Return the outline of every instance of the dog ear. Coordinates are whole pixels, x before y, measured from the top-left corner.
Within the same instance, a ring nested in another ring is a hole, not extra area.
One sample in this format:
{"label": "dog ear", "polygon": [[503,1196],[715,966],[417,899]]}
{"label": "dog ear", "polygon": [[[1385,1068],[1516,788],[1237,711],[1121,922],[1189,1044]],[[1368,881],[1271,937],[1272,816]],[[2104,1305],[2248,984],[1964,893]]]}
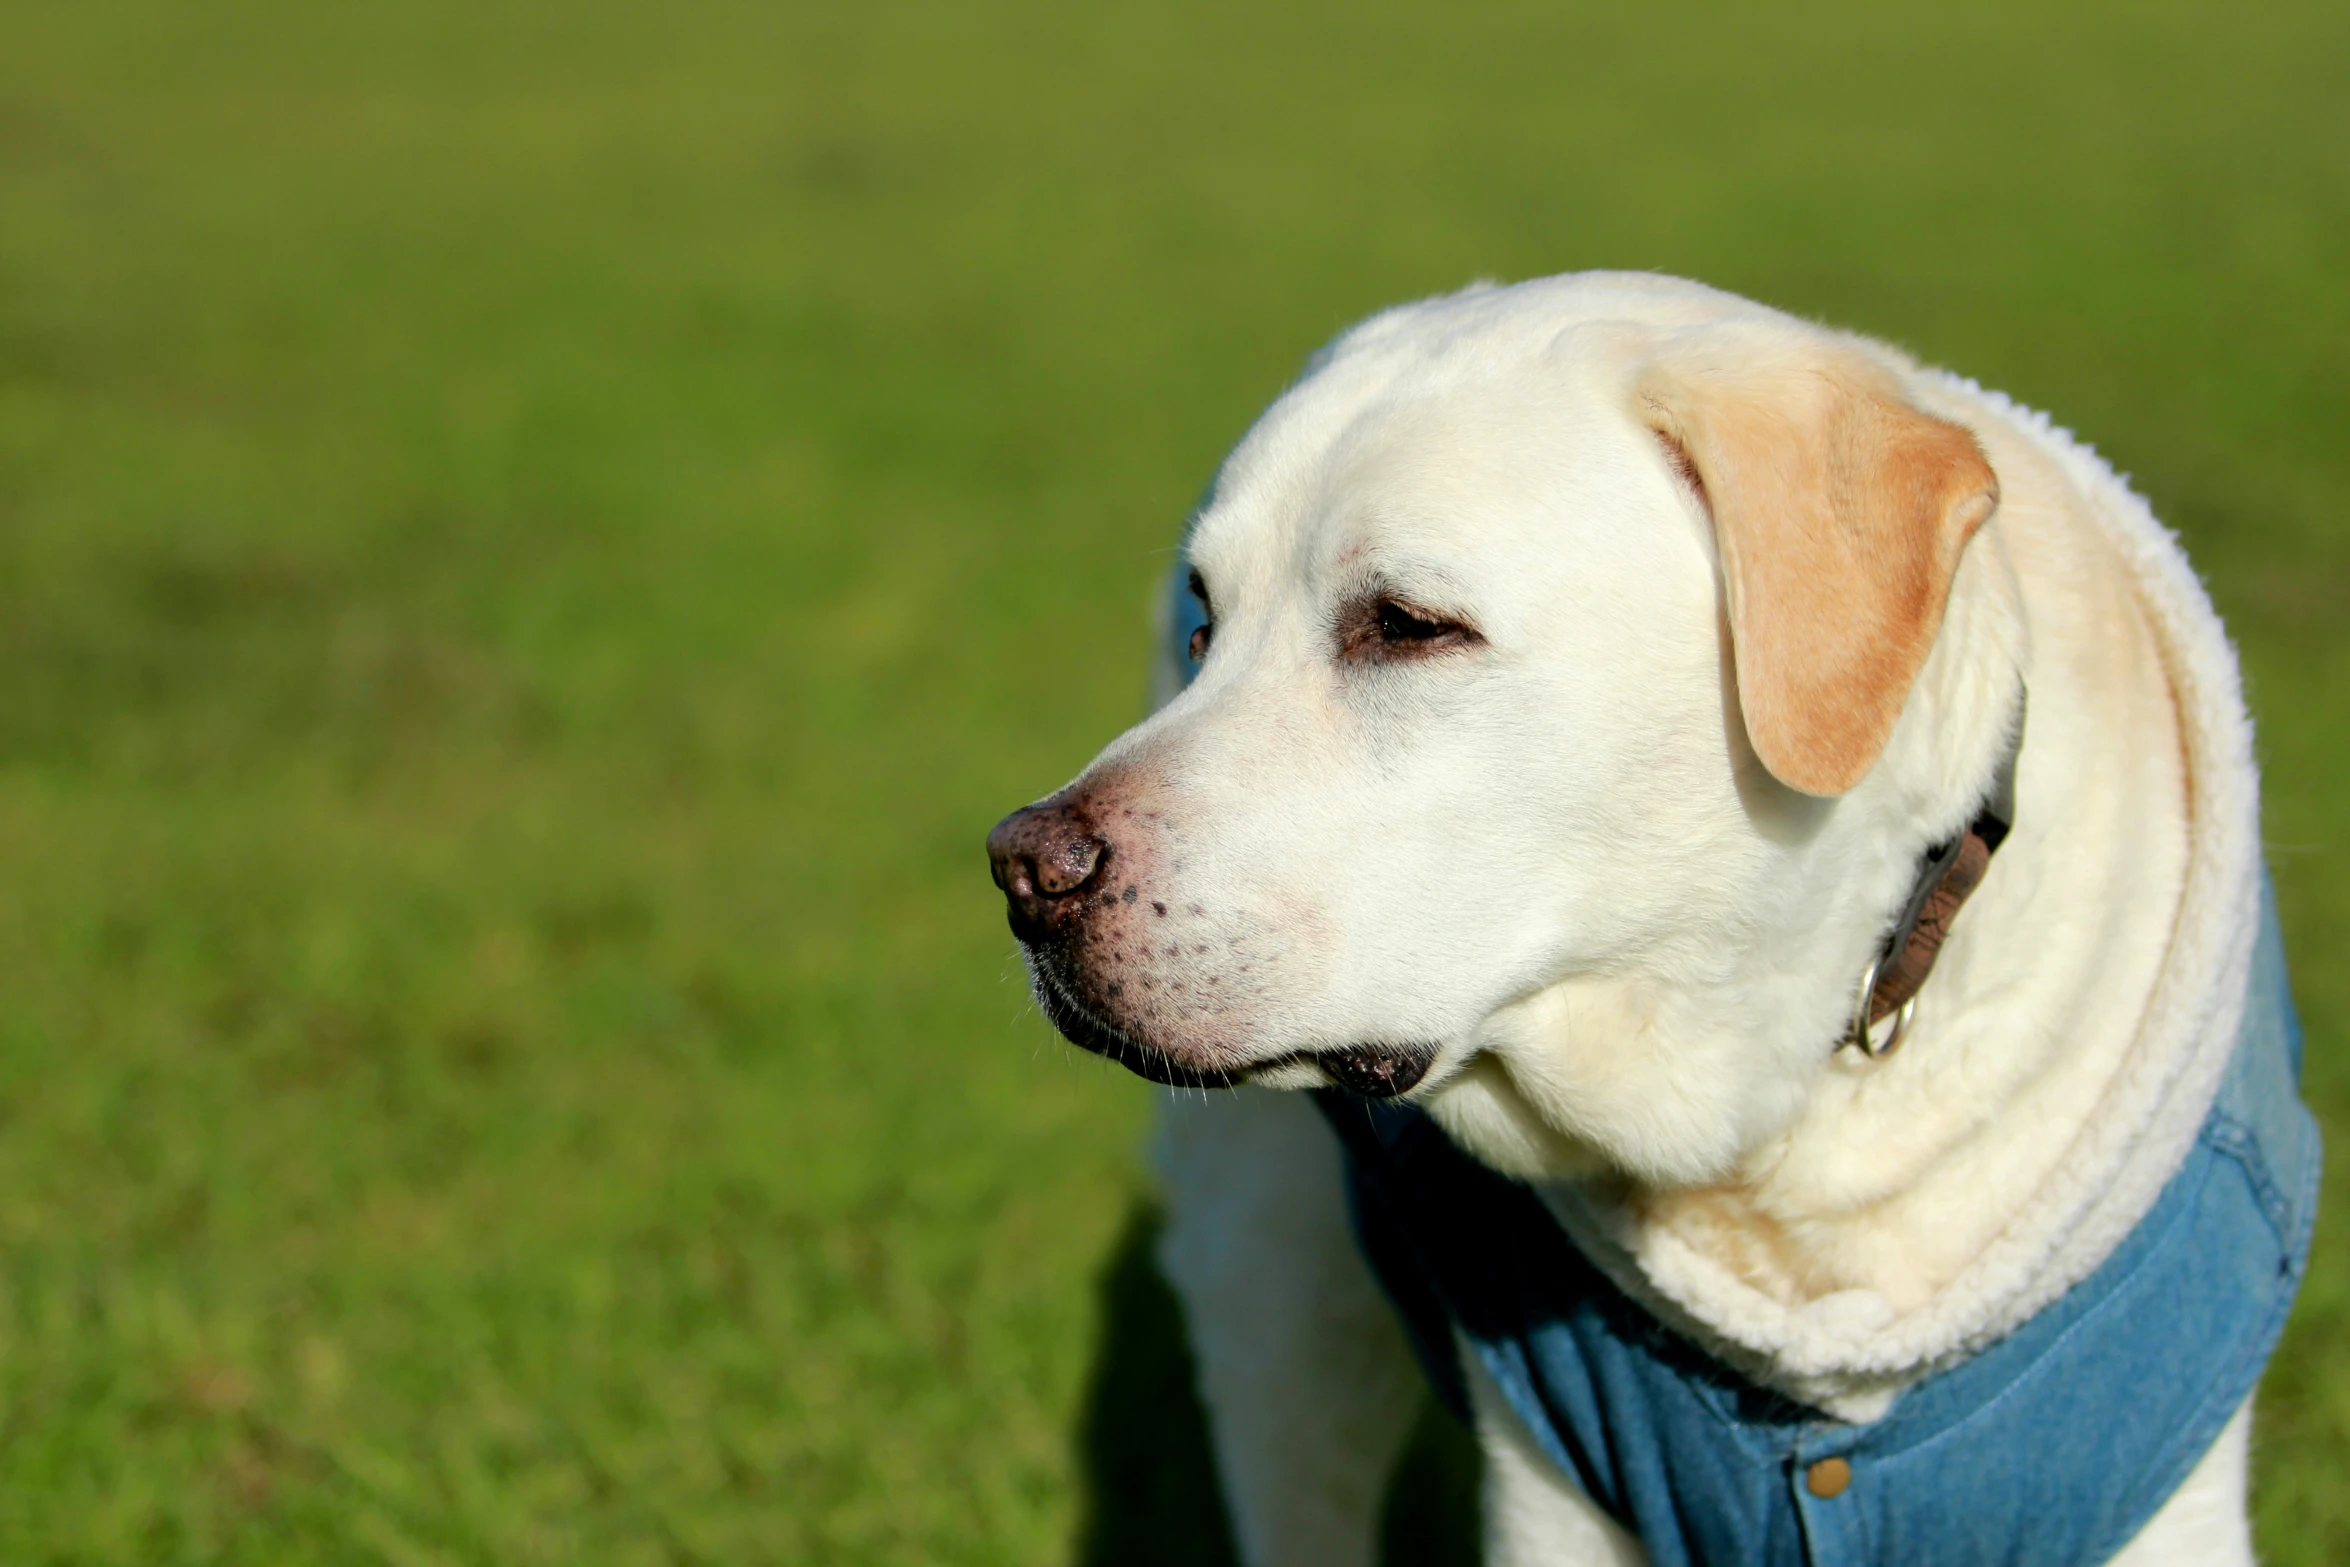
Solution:
{"label": "dog ear", "polygon": [[1763,764],[1784,784],[1813,796],[1837,795],[1857,784],[1879,757],[1934,641],[1963,548],[1998,504],[1998,479],[1971,432],[1906,403],[1888,373],[1858,352],[1717,326],[1676,335],[1662,346],[1638,379],[1639,409],[1711,513],[1725,586],[1738,692],[1750,741]]}

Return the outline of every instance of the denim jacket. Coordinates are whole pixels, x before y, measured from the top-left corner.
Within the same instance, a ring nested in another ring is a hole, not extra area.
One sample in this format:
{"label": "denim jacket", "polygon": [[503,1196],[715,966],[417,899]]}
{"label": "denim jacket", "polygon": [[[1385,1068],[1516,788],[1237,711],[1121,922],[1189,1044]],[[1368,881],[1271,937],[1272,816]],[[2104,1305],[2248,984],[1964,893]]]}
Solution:
{"label": "denim jacket", "polygon": [[[1532,1189],[1483,1168],[1453,1146],[1423,1112],[1323,1090],[1316,1098],[1345,1147],[1357,1237],[1445,1401],[1467,1414],[1456,1343],[1474,1354],[1550,1458],[1645,1546],[1654,1567],[1881,1563],[2056,1567],[2104,1562],[2132,1539],[2194,1467],[2256,1383],[2301,1278],[2310,1243],[2320,1162],[2317,1128],[2297,1094],[2301,1050],[2272,899],[2265,893],[2250,990],[2225,1077],[2195,1145],[2141,1222],[2094,1272],[2000,1341],[1909,1386],[1881,1419],[1845,1424],[1750,1382],[1655,1320],[1578,1251]],[[1829,1457],[1849,1463],[1849,1484],[1825,1499],[1805,1484],[1811,1465]]]}

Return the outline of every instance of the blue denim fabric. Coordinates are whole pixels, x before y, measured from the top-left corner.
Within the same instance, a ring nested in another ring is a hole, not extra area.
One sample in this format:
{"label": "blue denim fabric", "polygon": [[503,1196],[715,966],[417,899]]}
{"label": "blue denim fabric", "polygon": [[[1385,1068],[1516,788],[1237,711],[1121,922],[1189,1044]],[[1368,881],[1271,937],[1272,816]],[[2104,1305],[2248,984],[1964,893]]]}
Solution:
{"label": "blue denim fabric", "polygon": [[[2251,994],[2223,1086],[2194,1148],[2147,1216],[2099,1269],[2003,1340],[1908,1389],[1881,1420],[1847,1425],[1756,1386],[1660,1325],[1581,1256],[1532,1191],[1470,1161],[1420,1112],[1325,1091],[1316,1097],[1347,1150],[1357,1233],[1438,1388],[1458,1413],[1466,1407],[1454,1346],[1457,1329],[1550,1456],[1646,1547],[1653,1564],[1972,1564],[2037,1567],[2104,1562],[2132,1538],[2190,1471],[2252,1388],[2281,1328],[2309,1251],[2320,1159],[2316,1126],[2297,1095],[2300,1044],[2272,902],[2265,895]],[[1809,1494],[1806,1467],[1830,1455],[1850,1460],[1850,1487],[1830,1500]]]}

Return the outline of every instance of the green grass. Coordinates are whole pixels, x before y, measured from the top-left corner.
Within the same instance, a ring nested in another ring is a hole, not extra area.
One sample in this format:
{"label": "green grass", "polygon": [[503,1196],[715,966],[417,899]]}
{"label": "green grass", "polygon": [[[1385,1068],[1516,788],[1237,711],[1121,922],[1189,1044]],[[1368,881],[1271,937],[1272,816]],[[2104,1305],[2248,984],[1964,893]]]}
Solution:
{"label": "green grass", "polygon": [[[2350,613],[2349,9],[2279,5],[1388,6],[218,4],[0,1],[0,1555],[12,1562],[976,1563],[1216,1561],[1222,1548],[1169,1306],[1145,1268],[1144,1087],[1054,1043],[1028,1010],[977,845],[993,818],[1064,779],[1140,705],[1145,595],[1216,457],[1317,342],[1379,304],[1467,282],[1605,264],[1674,270],[1901,341],[2056,413],[2128,469],[2192,547],[2245,650],[2268,770],[2268,829],[2311,1045],[2311,1098],[2350,1147]],[[2350,1190],[2336,1173],[2311,1279],[2262,1406],[2259,1524],[2271,1563],[2350,1556]],[[1430,1429],[1442,1527],[1399,1505],[1398,1559],[1458,1559],[1459,1447]]]}

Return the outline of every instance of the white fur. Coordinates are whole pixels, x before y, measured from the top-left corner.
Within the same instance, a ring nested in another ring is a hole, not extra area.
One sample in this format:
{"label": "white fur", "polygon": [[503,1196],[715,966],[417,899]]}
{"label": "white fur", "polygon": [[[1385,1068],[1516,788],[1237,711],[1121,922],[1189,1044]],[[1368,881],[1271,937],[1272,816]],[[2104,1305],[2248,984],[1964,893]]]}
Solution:
{"label": "white fur", "polygon": [[[1368,1562],[1389,1473],[1425,1395],[1399,1326],[1354,1244],[1346,1215],[1338,1149],[1309,1100],[1246,1087],[1224,1100],[1175,1098],[1161,1116],[1160,1163],[1171,1185],[1184,1193],[1159,1244],[1160,1266],[1182,1285],[1204,1397],[1211,1409],[1249,1408],[1258,1415],[1218,1430],[1217,1456],[1236,1533],[1247,1561],[1325,1567]],[[1289,1477],[1275,1488],[1257,1482],[1270,1472]],[[1244,1248],[1230,1244],[1242,1232],[1251,1238]]]}
{"label": "white fur", "polygon": [[1645,1567],[1647,1557],[1640,1544],[1577,1487],[1533,1441],[1474,1352],[1462,1344],[1460,1354],[1484,1461],[1481,1501],[1484,1560],[1488,1567],[1545,1567],[1549,1564],[1572,1564],[1576,1567]]}
{"label": "white fur", "polygon": [[[1189,546],[1216,602],[1219,629],[1198,677],[1088,770],[1148,802],[1149,835],[1122,850],[1149,894],[1133,907],[1134,983],[1158,998],[1129,1030],[1174,1063],[1296,1088],[1324,1080],[1310,1054],[1366,1042],[1432,1044],[1437,1062],[1414,1096],[1471,1153],[1542,1188],[1580,1245],[1658,1313],[1753,1375],[1854,1420],[1880,1413],[1908,1381],[2004,1333],[2095,1267],[2141,1217],[2190,1144],[2214,1093],[2243,996],[2258,892],[2257,786],[2232,652],[2177,546],[2107,468],[2035,414],[1885,350],[1673,279],[1597,273],[1464,294],[1391,311],[1344,336],[1235,449]],[[2000,475],[2003,501],[1963,558],[1940,634],[1882,757],[1839,799],[1799,796],[1762,772],[1739,726],[1708,516],[1629,408],[1629,385],[1657,339],[1729,325],[1785,351],[1865,354],[1926,410],[1972,429]],[[1367,1562],[1380,1485],[1410,1413],[1408,1360],[1346,1235],[1332,1144],[1303,1104],[1256,1094],[1170,1107],[1163,1142],[1174,1216],[1163,1264],[1187,1304],[1243,1554],[1257,1565]],[[2019,686],[2030,690],[2016,829],[1944,950],[1901,1054],[1879,1065],[1829,1055],[1862,971],[1923,850],[1965,822],[2008,740]],[[1489,1560],[1637,1560],[1501,1416],[1483,1412]],[[1479,627],[1485,643],[1458,657],[1363,671],[1330,657],[1333,607],[1373,583]],[[2123,1560],[2242,1562],[2243,1415]]]}

